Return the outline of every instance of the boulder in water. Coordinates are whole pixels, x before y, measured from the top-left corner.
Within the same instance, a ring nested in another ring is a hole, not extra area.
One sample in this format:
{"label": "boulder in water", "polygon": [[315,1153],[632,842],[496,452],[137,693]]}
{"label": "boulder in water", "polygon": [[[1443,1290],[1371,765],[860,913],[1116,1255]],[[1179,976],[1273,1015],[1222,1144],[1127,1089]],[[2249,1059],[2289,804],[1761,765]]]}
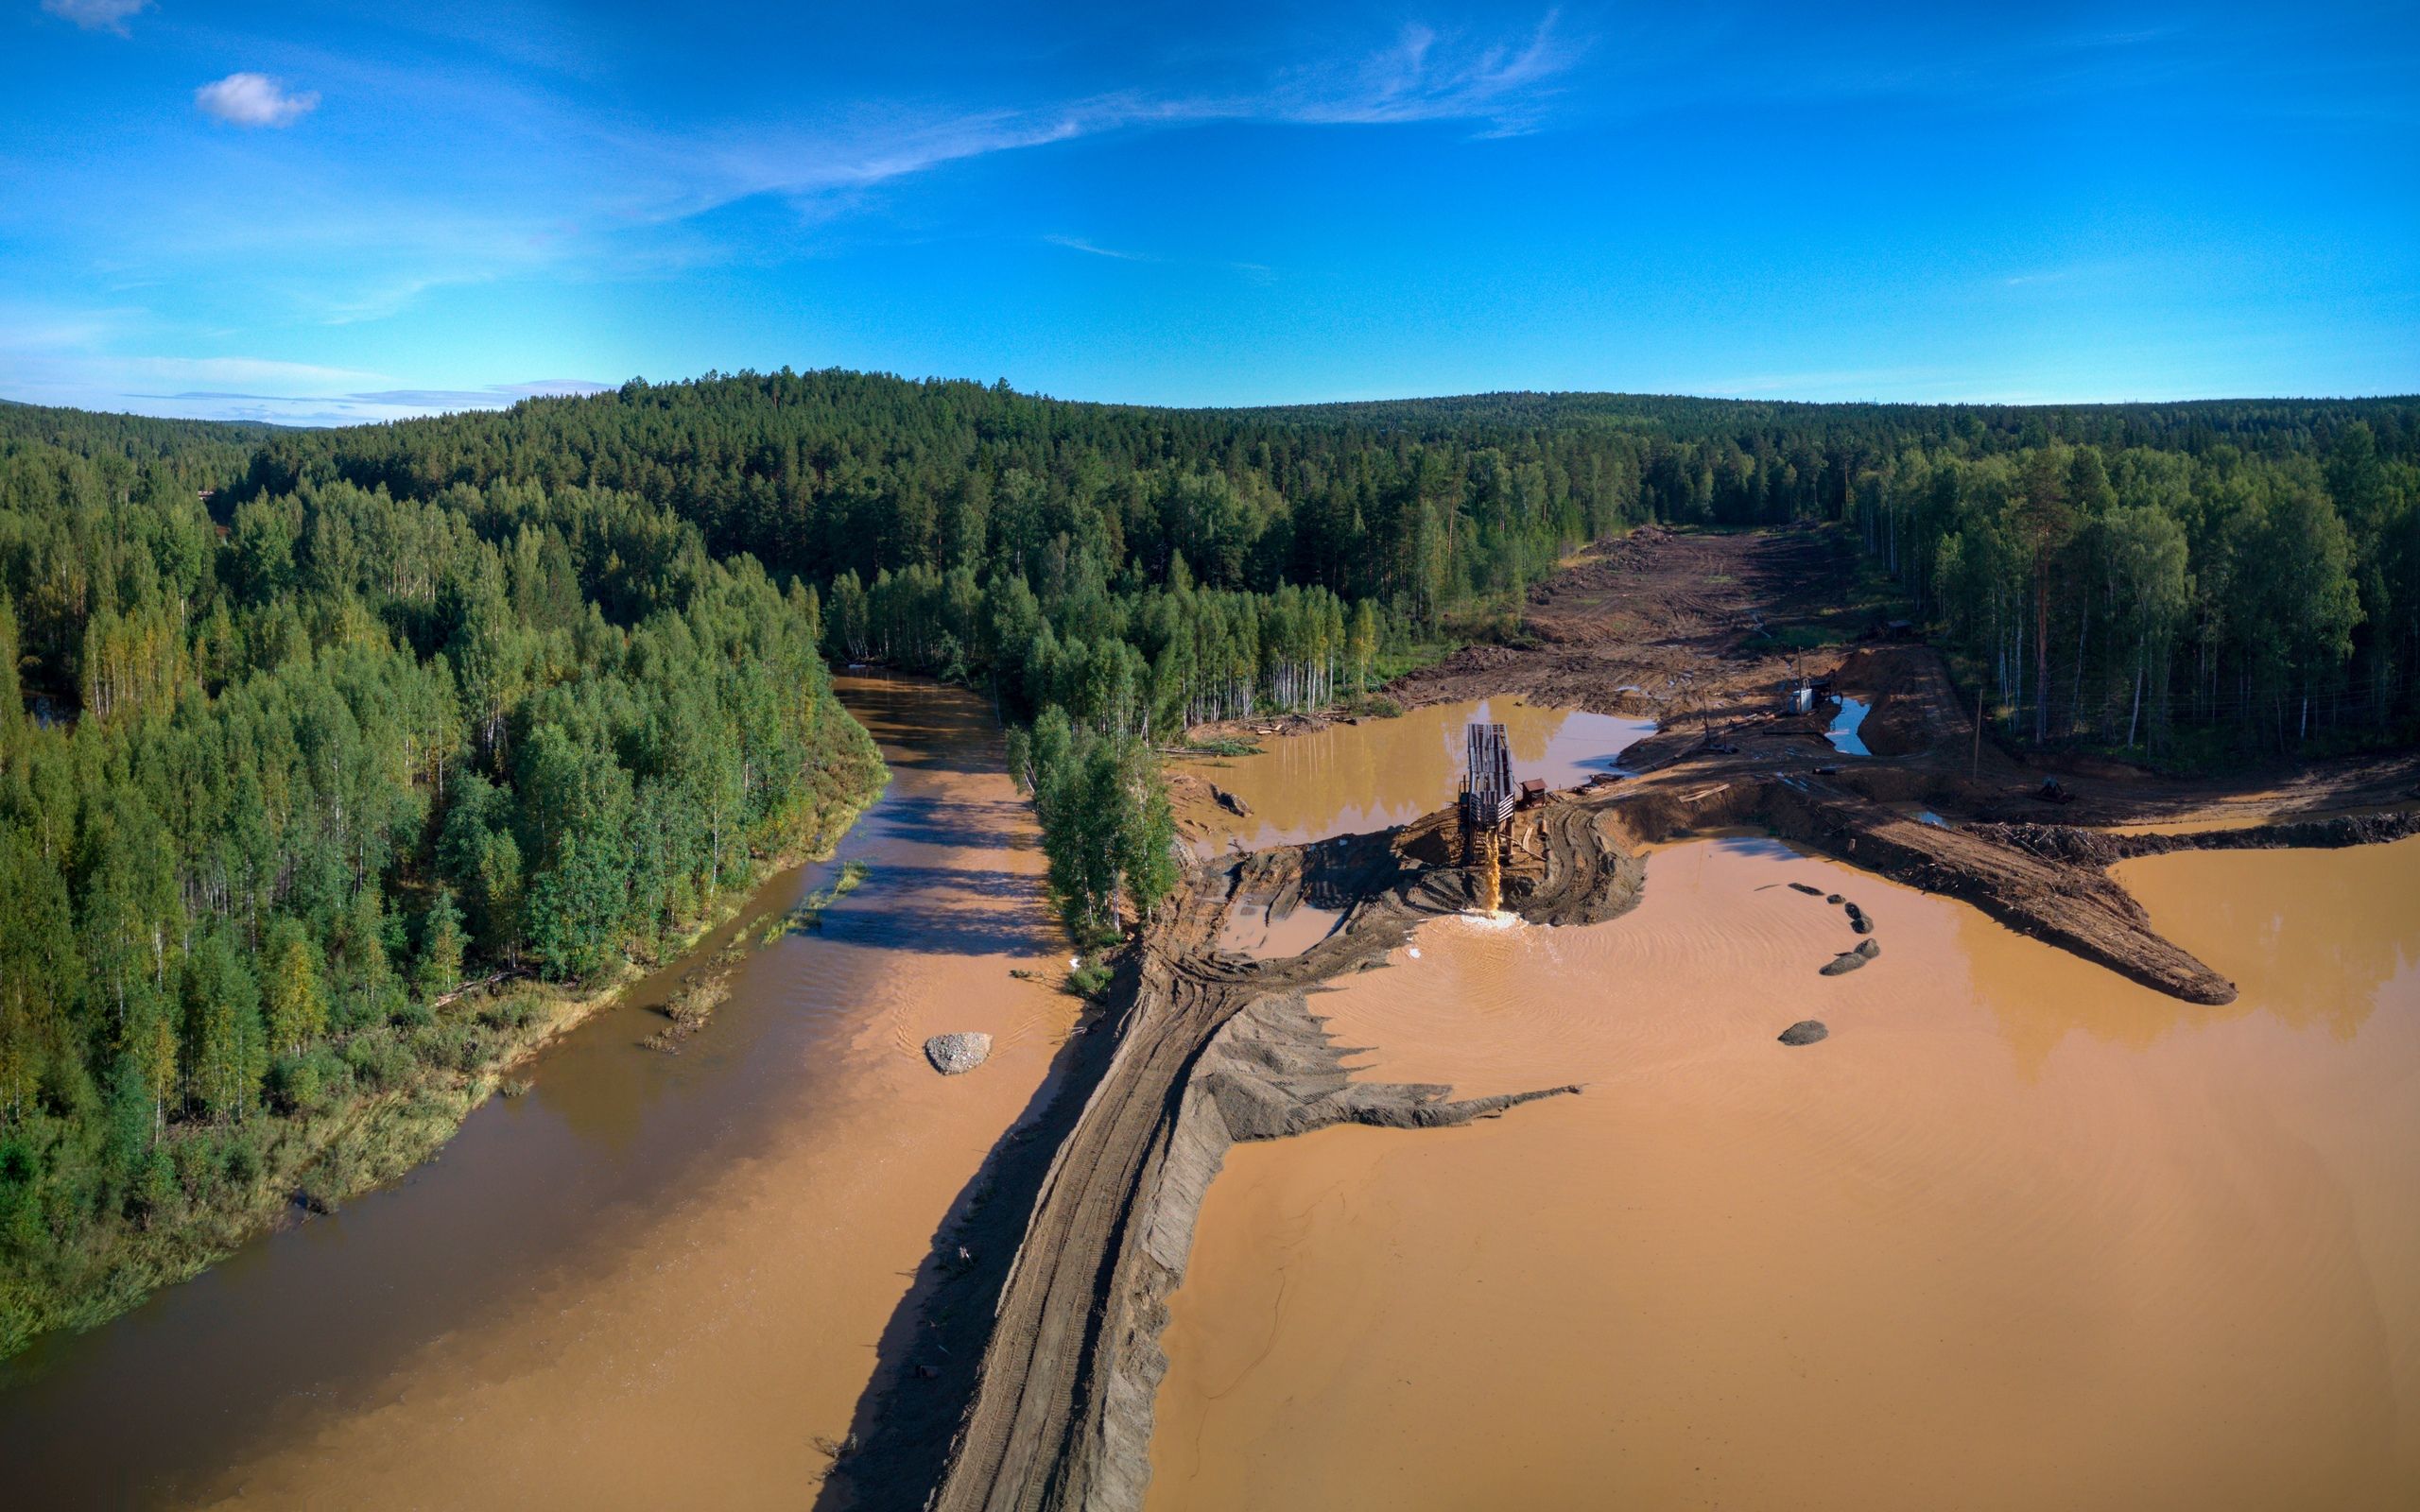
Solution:
{"label": "boulder in water", "polygon": [[1236,817],[1250,817],[1252,811],[1242,797],[1212,784],[1211,790],[1215,802]]}
{"label": "boulder in water", "polygon": [[1826,1038],[1829,1030],[1822,1022],[1809,1020],[1793,1023],[1778,1037],[1779,1042],[1791,1047],[1814,1043]]}
{"label": "boulder in water", "polygon": [[1827,976],[1838,976],[1861,968],[1871,957],[1860,950],[1854,950],[1838,954],[1821,968],[1821,974]]}
{"label": "boulder in water", "polygon": [[959,1074],[977,1068],[987,1059],[992,1046],[991,1036],[978,1032],[959,1032],[935,1036],[925,1041],[925,1052],[935,1068],[945,1075]]}

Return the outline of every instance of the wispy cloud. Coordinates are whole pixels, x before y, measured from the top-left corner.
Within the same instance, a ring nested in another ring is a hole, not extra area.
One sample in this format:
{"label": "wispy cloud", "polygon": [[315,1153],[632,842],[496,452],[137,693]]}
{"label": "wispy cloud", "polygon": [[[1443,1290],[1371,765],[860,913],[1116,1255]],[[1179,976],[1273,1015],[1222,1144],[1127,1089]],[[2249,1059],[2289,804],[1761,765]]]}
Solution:
{"label": "wispy cloud", "polygon": [[505,407],[525,399],[545,397],[577,397],[604,391],[616,386],[589,380],[555,379],[508,385],[493,385],[475,389],[432,388],[406,388],[353,392],[340,397],[354,403],[417,409],[485,409]]}
{"label": "wispy cloud", "polygon": [[1108,248],[1078,236],[1051,233],[1040,238],[1045,243],[1084,255],[1123,263],[1149,264],[1221,269],[1241,275],[1254,284],[1267,284],[1273,280],[1275,272],[1267,265],[1257,262],[1175,257]]}
{"label": "wispy cloud", "polygon": [[[1434,123],[1486,138],[1539,129],[1555,119],[1570,75],[1590,46],[1547,10],[1520,22],[1420,26],[1356,36],[1241,37],[1217,52],[1121,57],[1096,70],[1063,70],[1050,86],[995,71],[935,97],[773,93],[700,123],[661,124],[557,77],[441,56],[372,58],[302,41],[263,44],[276,67],[233,73],[194,91],[197,112],[248,132],[295,127],[328,96],[347,101],[349,131],[389,131],[398,158],[365,159],[346,147],[265,154],[224,134],[197,140],[195,171],[117,173],[112,190],[72,193],[38,224],[60,266],[83,266],[95,305],[133,288],[201,290],[204,305],[174,329],[143,319],[12,361],[0,330],[0,374],[56,402],[164,401],[281,419],[510,403],[500,389],[413,387],[445,374],[242,377],[239,371],[180,370],[136,353],[217,349],[302,329],[391,319],[448,290],[523,280],[663,282],[714,262],[787,257],[839,239],[844,216],[879,228],[890,190],[963,164],[1083,141],[1234,124],[1340,129]],[[1275,277],[1265,263],[1166,253],[1114,229],[1048,235],[1049,245],[1101,264],[1194,268],[1265,283]],[[121,229],[133,208],[178,232],[169,247],[125,243]],[[115,16],[135,14],[130,0],[49,0],[55,9]],[[0,213],[0,234],[26,227],[13,205]],[[274,195],[275,214],[258,213],[261,190]]]}
{"label": "wispy cloud", "polygon": [[269,404],[337,404],[420,412],[502,408],[528,398],[582,396],[605,391],[616,386],[586,380],[554,379],[467,389],[437,387],[294,393],[265,393],[214,389],[187,389],[172,392],[133,394],[133,398],[184,401],[240,401]]}
{"label": "wispy cloud", "polygon": [[667,218],[683,217],[754,195],[776,194],[821,200],[974,159],[1125,132],[1237,122],[1324,126],[1469,122],[1485,137],[1534,131],[1544,123],[1562,78],[1584,58],[1588,43],[1562,36],[1558,12],[1547,11],[1534,26],[1510,40],[1488,40],[1411,26],[1377,51],[1280,66],[1240,88],[1198,90],[1137,87],[1041,105],[938,114],[902,106],[873,106],[804,132],[758,124],[717,145],[676,139],[625,144],[656,159],[678,187],[657,210]]}
{"label": "wispy cloud", "polygon": [[1472,43],[1419,24],[1406,26],[1392,46],[1343,66],[1311,66],[1283,78],[1263,103],[1279,119],[1316,124],[1403,124],[1432,121],[1485,122],[1488,135],[1517,135],[1536,129],[1562,76],[1576,66],[1588,50],[1587,44],[1558,34],[1559,12],[1549,10],[1525,37],[1512,41]]}
{"label": "wispy cloud", "polygon": [[[1586,49],[1548,12],[1509,32],[1412,27],[1358,45],[1290,42],[1206,64],[1136,64],[1132,84],[1066,96],[982,105],[894,97],[819,102],[811,118],[744,111],[713,126],[673,129],[637,123],[527,74],[287,49],[280,60],[378,119],[382,103],[413,99],[431,145],[458,138],[459,147],[406,172],[357,173],[338,155],[276,162],[274,216],[231,211],[222,177],[159,180],[148,211],[179,227],[175,256],[252,285],[266,309],[315,326],[389,320],[440,292],[536,275],[652,279],[765,249],[762,237],[732,238],[711,218],[734,207],[766,201],[819,226],[873,207],[883,191],[959,164],[1088,139],[1238,122],[1328,127],[1460,121],[1485,137],[1535,129],[1549,118],[1561,83]],[[246,129],[293,128],[322,97],[269,72],[243,71],[198,89],[195,107],[211,119]],[[89,245],[115,248],[125,196],[78,198]],[[1152,254],[1068,234],[1064,249],[1115,261],[1156,261]],[[500,177],[456,176],[455,163],[493,163],[490,144],[526,143]],[[129,248],[110,253],[124,273],[155,266],[163,253]],[[1266,266],[1234,264],[1234,271],[1266,281]]]}
{"label": "wispy cloud", "polygon": [[1133,262],[1153,261],[1143,254],[1102,247],[1080,237],[1054,233],[1045,235],[1042,239],[1047,244],[1087,255],[1114,260]]}
{"label": "wispy cloud", "polygon": [[287,93],[281,82],[257,72],[238,72],[195,90],[196,108],[218,121],[248,129],[286,127],[317,108],[320,98],[317,92]]}
{"label": "wispy cloud", "polygon": [[73,311],[0,304],[0,396],[35,403],[298,424],[354,423],[454,410],[503,408],[527,398],[595,393],[614,386],[580,378],[546,378],[473,387],[416,387],[376,370],[245,355],[189,356],[108,348],[192,337],[135,309]]}
{"label": "wispy cloud", "polygon": [[43,9],[88,30],[108,30],[122,36],[130,35],[126,22],[149,6],[150,0],[43,0]]}

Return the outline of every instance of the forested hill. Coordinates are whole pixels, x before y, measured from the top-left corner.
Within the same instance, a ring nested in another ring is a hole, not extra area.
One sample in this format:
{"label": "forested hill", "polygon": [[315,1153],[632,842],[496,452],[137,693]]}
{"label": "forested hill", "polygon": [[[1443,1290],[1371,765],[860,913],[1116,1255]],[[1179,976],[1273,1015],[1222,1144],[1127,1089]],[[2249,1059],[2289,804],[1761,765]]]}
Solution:
{"label": "forested hill", "polygon": [[[831,695],[812,589],[709,552],[697,527],[632,494],[566,489],[458,490],[432,501],[328,482],[229,507],[264,434],[117,417],[0,410],[0,1356],[44,1326],[104,1315],[214,1254],[302,1189],[331,1201],[410,1160],[493,1085],[496,1062],[546,1030],[572,992],[655,956],[747,893],[769,863],[829,842],[880,782],[872,743]],[[564,987],[458,998],[465,980],[529,973]]]}
{"label": "forested hill", "polygon": [[[1598,394],[1525,394],[1237,410],[1173,410],[1062,403],[971,384],[786,370],[526,404],[510,412],[272,438],[256,455],[243,490],[261,497],[336,478],[417,499],[505,483],[629,490],[698,524],[710,545],[821,583],[893,580],[881,613],[836,617],[849,647],[990,671],[976,593],[1019,579],[1047,603],[1116,601],[1121,610],[1080,612],[1086,638],[1132,644],[1156,670],[1170,637],[1116,617],[1174,580],[1268,596],[1288,584],[1376,606],[1385,642],[1434,636],[1456,610],[1507,611],[1567,547],[1641,519],[1727,526],[1823,519],[1851,524],[1994,695],[2009,736],[2145,748],[2305,750],[2309,742],[2384,739],[2413,717],[2420,656],[2420,400],[2253,400],[2047,406],[1794,404]],[[1160,680],[1158,713],[1196,710],[1235,637],[1213,631]],[[1252,653],[1289,663],[1339,654],[1319,632],[1289,647]]]}
{"label": "forested hill", "polygon": [[32,405],[0,399],[0,449],[12,444],[52,446],[88,457],[113,456],[134,463],[166,465],[187,479],[216,478],[240,473],[255,447],[278,433],[278,427],[261,424],[148,417]]}
{"label": "forested hill", "polygon": [[1674,440],[1731,441],[1752,450],[1754,439],[1818,438],[1829,448],[1865,446],[1892,452],[1911,444],[1961,446],[1979,455],[2063,443],[2112,448],[2141,447],[2202,454],[2221,446],[2275,455],[2325,451],[2354,422],[2368,423],[2388,454],[2410,457],[2420,449],[2420,396],[2327,400],[2226,400],[2049,405],[1779,402],[1645,395],[1515,391],[1456,397],[1245,408],[1229,413],[1261,422],[1365,426],[1441,438],[1481,426],[1517,430],[1595,425],[1661,434]]}
{"label": "forested hill", "polygon": [[191,1258],[168,1241],[254,1204],[354,1108],[491,1065],[525,1022],[451,996],[463,978],[516,970],[578,984],[652,954],[781,855],[825,838],[874,780],[870,744],[832,701],[824,662],[878,658],[985,687],[1028,730],[1012,749],[1043,818],[1052,885],[1080,939],[1107,938],[1174,883],[1153,748],[1201,719],[1357,699],[1414,647],[1512,627],[1527,589],[1576,546],[1649,519],[1702,527],[1824,521],[1852,532],[1899,582],[2012,739],[2234,760],[2411,736],[2420,665],[2420,402],[2268,401],[2041,408],[1764,404],[1605,395],[1513,395],[1262,410],[1177,410],[1063,403],[970,383],[785,370],[524,403],[510,410],[330,431],[276,430],[0,405],[0,1352],[47,1322],[119,1304]]}

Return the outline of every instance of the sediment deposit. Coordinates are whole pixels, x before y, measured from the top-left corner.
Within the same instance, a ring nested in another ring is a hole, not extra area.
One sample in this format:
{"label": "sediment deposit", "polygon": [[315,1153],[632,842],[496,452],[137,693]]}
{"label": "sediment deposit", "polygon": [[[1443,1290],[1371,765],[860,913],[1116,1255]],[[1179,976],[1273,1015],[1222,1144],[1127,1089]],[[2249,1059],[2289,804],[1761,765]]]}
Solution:
{"label": "sediment deposit", "polygon": [[[838,1464],[836,1503],[952,1509],[1136,1508],[1147,1482],[1152,1399],[1167,1366],[1158,1344],[1202,1197],[1229,1144],[1347,1122],[1426,1127],[1469,1121],[1569,1086],[1454,1102],[1443,1087],[1355,1084],[1302,995],[1337,977],[1380,965],[1418,922],[1497,902],[1463,867],[1453,814],[1444,810],[1383,832],[1262,850],[1197,867],[1182,898],[1150,926],[1114,991],[1115,1050],[1087,1049],[1098,1074],[1069,1076],[1085,1099],[1043,1121],[1056,1143],[1045,1166],[1032,1151],[1009,1151],[999,1170],[1015,1206],[971,1230],[965,1264],[929,1298],[915,1333],[950,1364],[924,1366],[866,1403],[867,1436]],[[1601,923],[1635,905],[1646,880],[1645,847],[1747,825],[1921,890],[1961,899],[2006,925],[2177,999],[2210,1005],[2232,1001],[2236,986],[2162,933],[2107,868],[2114,860],[2202,843],[2199,836],[2103,836],[2007,816],[2023,812],[2040,774],[1972,738],[1938,657],[1921,645],[1872,646],[1834,664],[1834,678],[1865,703],[1874,756],[1844,758],[1824,739],[1828,713],[1775,713],[1783,658],[1754,651],[1773,612],[1810,613],[1841,553],[1814,532],[1705,539],[1644,532],[1532,593],[1530,647],[1477,647],[1396,686],[1408,704],[1506,692],[1611,713],[1661,712],[1665,729],[1623,754],[1629,776],[1554,795],[1516,815],[1499,852],[1501,906],[1532,924]],[[1298,955],[1251,960],[1219,949],[1222,923],[1240,903],[1276,918],[1300,902],[1342,915],[1339,927]],[[2299,777],[2269,800],[2302,809],[2410,786],[2410,763],[2375,763]],[[2186,811],[2221,796],[2173,782],[2112,778],[2074,817]],[[2231,845],[2342,845],[2413,833],[2403,818],[2291,822],[2236,833]],[[1841,954],[1806,969],[1834,973],[1883,958],[1870,919],[1846,910]],[[937,1429],[955,1423],[942,1482],[926,1499]],[[1928,802],[1966,821],[1924,822],[1905,809]],[[1791,1026],[1797,1044],[1818,1037],[1812,1023]]]}

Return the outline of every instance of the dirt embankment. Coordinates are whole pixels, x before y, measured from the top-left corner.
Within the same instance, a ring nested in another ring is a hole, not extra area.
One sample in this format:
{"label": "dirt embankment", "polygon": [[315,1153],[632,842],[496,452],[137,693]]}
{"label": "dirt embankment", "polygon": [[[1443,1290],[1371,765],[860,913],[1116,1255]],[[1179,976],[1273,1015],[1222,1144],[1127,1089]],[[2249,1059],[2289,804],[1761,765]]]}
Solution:
{"label": "dirt embankment", "polygon": [[1968,825],[1966,833],[2044,859],[2091,868],[2105,868],[2124,860],[2187,850],[2267,849],[2330,849],[2394,842],[2420,833],[2420,811],[2402,811],[2167,833],[2121,833],[2072,826],[2023,821]]}
{"label": "dirt embankment", "polygon": [[[962,1265],[927,1298],[916,1329],[931,1354],[869,1400],[864,1441],[839,1455],[830,1489],[834,1505],[946,1508],[1136,1507],[1148,1477],[1151,1404],[1167,1365],[1156,1341],[1183,1270],[1201,1200],[1234,1141],[1282,1137],[1341,1122],[1422,1129],[1462,1124],[1576,1086],[1456,1101],[1443,1086],[1355,1082],[1305,1003],[1305,990],[1344,973],[1379,966],[1420,920],[1466,908],[1478,890],[1473,878],[1409,857],[1390,833],[1257,852],[1237,863],[1198,868],[1181,903],[1154,927],[1122,987],[1116,1045],[1032,1188],[1024,1230],[1005,1264],[966,1246]],[[1540,916],[1612,915],[1634,902],[1642,872],[1609,828],[1562,845],[1563,868],[1524,882],[1512,902],[1533,902]],[[1338,932],[1297,957],[1252,961],[1221,953],[1215,940],[1231,905],[1284,897],[1346,911]],[[936,1404],[962,1400],[943,1480],[927,1502]],[[971,1380],[958,1343],[972,1336],[982,1364]]]}
{"label": "dirt embankment", "polygon": [[[831,1504],[977,1510],[1136,1507],[1142,1501],[1167,1298],[1182,1278],[1196,1213],[1229,1143],[1351,1121],[1411,1127],[1456,1124],[1574,1087],[1456,1102],[1440,1087],[1353,1083],[1303,996],[1327,980],[1379,965],[1420,920],[1475,906],[1480,884],[1461,867],[1452,815],[1439,814],[1386,833],[1273,850],[1196,868],[1184,899],[1152,925],[1113,991],[1117,1040],[1079,1042],[1064,1095],[1025,1141],[997,1152],[975,1216],[943,1242],[945,1278],[894,1333],[907,1343],[860,1412],[864,1439],[838,1459]],[[1502,860],[1502,902],[1533,923],[1599,922],[1634,905],[1646,876],[1637,846],[1751,823],[1902,883],[1961,898],[2008,924],[2180,999],[2223,1004],[2235,986],[2162,935],[2106,868],[2112,860],[2195,845],[2351,845],[2420,832],[2410,815],[2175,836],[2117,836],[2053,823],[1927,823],[1907,811],[1921,800],[1970,820],[2025,812],[2040,775],[1974,736],[1936,654],[1920,645],[1873,646],[1843,659],[1767,654],[1767,627],[1813,615],[1848,565],[1837,532],[1686,537],[1644,529],[1533,593],[1525,647],[1474,647],[1390,689],[1407,705],[1504,694],[1601,713],[1656,713],[1668,728],[1624,755],[1634,778],[1559,796],[1515,816]],[[2118,777],[2075,813],[2101,821],[2229,803],[2317,808],[2331,795],[2404,792],[2414,772],[2409,761],[2308,775],[2258,794]],[[1301,901],[1345,916],[1336,931],[1297,957],[1246,961],[1217,947],[1221,922],[1237,901],[1285,907]],[[1829,712],[1783,713],[1778,691],[1803,670],[1869,701],[1866,758],[1842,757],[1824,739]],[[951,1436],[939,1486],[931,1478],[944,1433]]]}
{"label": "dirt embankment", "polygon": [[[875,1436],[839,1468],[861,1504],[974,1509],[1139,1506],[1148,1474],[1152,1401],[1167,1365],[1157,1341],[1190,1246],[1194,1218],[1229,1144],[1351,1121],[1412,1128],[1452,1125],[1575,1088],[1547,1088],[1509,1097],[1451,1101],[1444,1087],[1354,1083],[1303,996],[1324,980],[1379,965],[1420,920],[1472,907],[1478,880],[1461,866],[1453,816],[1442,813],[1388,833],[1274,850],[1197,871],[1184,903],[1153,928],[1131,984],[1116,1047],[1034,1188],[1017,1247],[991,1287],[936,1294],[939,1313],[989,1302],[988,1331],[941,1323],[932,1339],[980,1337],[981,1366],[970,1381],[955,1347],[931,1374],[902,1379],[893,1392],[963,1402],[942,1479],[928,1504],[912,1466],[934,1453],[932,1403],[894,1419],[887,1406],[871,1412]],[[1905,817],[1855,793],[1806,777],[1680,768],[1630,784],[1560,796],[1515,816],[1502,862],[1503,902],[1531,923],[1594,923],[1634,906],[1646,875],[1637,844],[1754,822],[1876,872],[1963,898],[2016,927],[2181,998],[2223,1003],[2234,987],[2153,929],[2138,905],[2098,864]],[[1298,957],[1254,962],[1220,953],[1214,941],[1231,905],[1293,898],[1346,912],[1339,932]],[[2273,843],[2343,843],[2336,825],[2289,828]],[[2392,825],[2366,824],[2360,838],[2385,838]],[[896,1431],[922,1421],[921,1443]]]}

